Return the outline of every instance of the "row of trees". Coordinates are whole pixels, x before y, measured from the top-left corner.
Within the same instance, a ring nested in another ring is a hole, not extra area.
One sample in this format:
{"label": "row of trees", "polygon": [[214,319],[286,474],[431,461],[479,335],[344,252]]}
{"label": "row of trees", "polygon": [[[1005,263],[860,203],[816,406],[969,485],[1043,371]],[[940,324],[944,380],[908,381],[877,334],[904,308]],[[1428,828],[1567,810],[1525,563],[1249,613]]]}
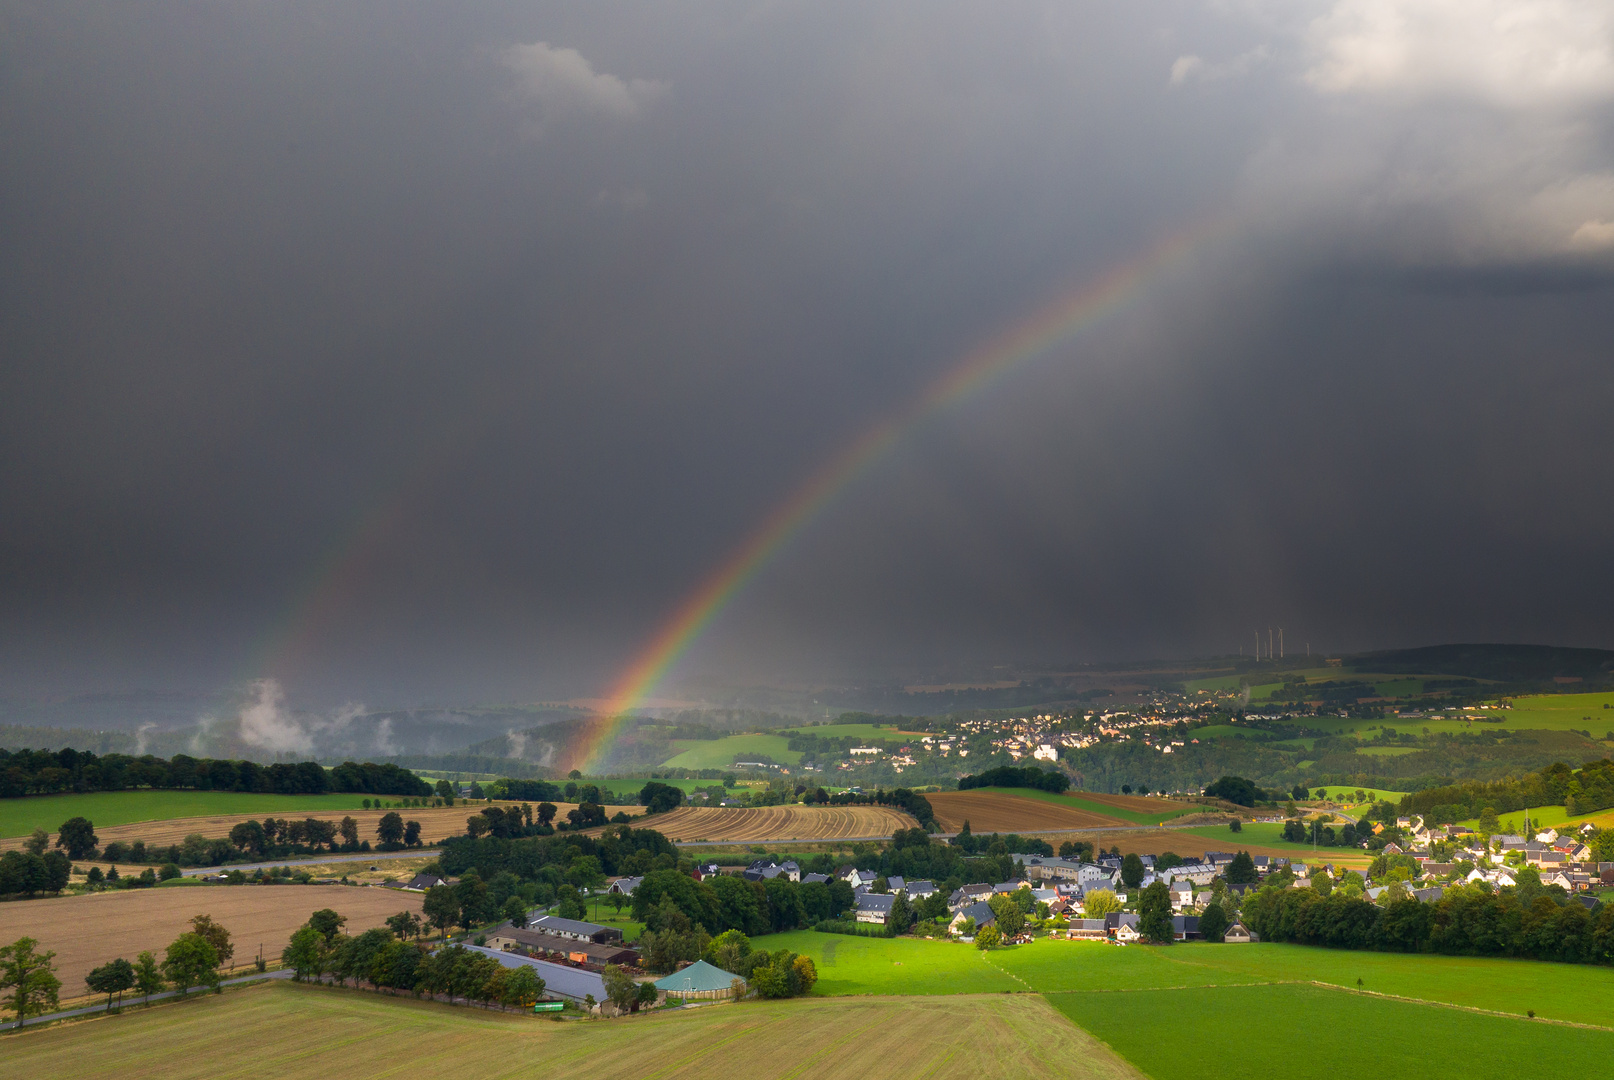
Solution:
{"label": "row of trees", "polygon": [[1060,793],[1070,789],[1071,779],[1062,772],[1031,767],[1002,766],[984,771],[977,775],[968,775],[960,778],[957,785],[960,790],[984,787],[1030,788]]}
{"label": "row of trees", "polygon": [[1244,921],[1264,939],[1348,948],[1505,957],[1602,964],[1614,962],[1614,906],[1600,904],[1593,910],[1527,877],[1516,887],[1494,892],[1480,884],[1450,887],[1441,899],[1428,904],[1404,895],[1382,906],[1337,890],[1325,895],[1315,889],[1264,888],[1243,901]]}
{"label": "row of trees", "polygon": [[314,762],[261,764],[244,760],[196,758],[178,754],[167,760],[151,755],[102,754],[65,748],[57,751],[23,749],[15,751],[0,750],[0,797],[19,797],[32,794],[126,790],[136,788],[183,789],[300,794],[343,792],[380,795],[432,796],[433,788],[407,769],[391,764],[345,762],[329,770]]}

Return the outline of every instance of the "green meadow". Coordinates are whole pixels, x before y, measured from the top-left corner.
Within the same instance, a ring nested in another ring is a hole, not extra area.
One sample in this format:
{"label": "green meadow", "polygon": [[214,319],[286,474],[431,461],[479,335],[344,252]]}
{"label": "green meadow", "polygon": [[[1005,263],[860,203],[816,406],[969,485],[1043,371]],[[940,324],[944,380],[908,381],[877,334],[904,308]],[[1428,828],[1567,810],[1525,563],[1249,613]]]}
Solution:
{"label": "green meadow", "polygon": [[[1275,823],[1246,822],[1239,833],[1234,833],[1226,826],[1192,826],[1176,830],[1219,842],[1222,846],[1220,850],[1235,851],[1242,847],[1257,847],[1287,852],[1289,857],[1302,861],[1310,861],[1314,854],[1318,861],[1346,865],[1366,865],[1367,853],[1357,848],[1317,846],[1314,851],[1312,844],[1287,841],[1281,837],[1283,826]],[[1341,826],[1335,824],[1336,835]]]}
{"label": "green meadow", "polygon": [[[1564,804],[1529,808],[1528,815],[1531,828],[1533,832],[1549,827],[1561,829],[1565,825],[1576,825],[1589,822],[1601,828],[1614,827],[1614,810],[1601,810],[1591,814],[1570,817]],[[1525,820],[1525,811],[1521,810],[1498,814],[1504,832],[1517,832],[1523,828]],[[1478,824],[1477,818],[1459,823],[1475,829]]]}
{"label": "green meadow", "polygon": [[65,820],[78,815],[89,819],[99,827],[181,818],[231,814],[265,814],[292,816],[320,811],[359,809],[365,796],[358,794],[290,795],[202,791],[136,791],[34,796],[0,800],[0,838],[26,835],[38,826],[54,833]]}
{"label": "green meadow", "polygon": [[673,745],[681,751],[663,763],[667,767],[695,769],[710,768],[731,768],[737,759],[758,758],[765,756],[777,763],[794,764],[800,760],[801,752],[788,749],[788,739],[777,735],[752,733],[727,736],[713,740],[675,740]]}
{"label": "green meadow", "polygon": [[828,996],[872,994],[929,995],[1017,990],[1053,994],[1247,986],[1266,983],[1325,984],[1340,989],[1521,1016],[1533,1010],[1539,1018],[1614,1027],[1614,968],[1532,961],[1333,950],[1286,944],[1224,945],[1198,942],[1161,947],[1047,939],[983,953],[964,943],[911,938],[881,939],[798,931],[755,939],[757,948],[787,949],[812,957],[821,977],[813,993]]}
{"label": "green meadow", "polygon": [[1049,994],[1046,1001],[1155,1080],[1194,1080],[1209,1075],[1228,1080],[1259,1080],[1307,1071],[1307,1063],[1359,1076],[1415,1077],[1425,1080],[1515,1080],[1520,1076],[1546,1076],[1581,1073],[1614,1053],[1614,1030],[1571,1027],[1516,1018],[1506,1018],[1316,986],[1288,984],[1116,992],[1096,991]]}

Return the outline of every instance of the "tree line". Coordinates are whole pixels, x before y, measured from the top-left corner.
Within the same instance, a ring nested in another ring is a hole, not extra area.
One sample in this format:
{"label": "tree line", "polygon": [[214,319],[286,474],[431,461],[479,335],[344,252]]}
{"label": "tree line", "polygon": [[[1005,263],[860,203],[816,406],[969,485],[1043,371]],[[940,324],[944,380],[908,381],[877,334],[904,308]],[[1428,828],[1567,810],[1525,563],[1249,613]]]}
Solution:
{"label": "tree line", "polygon": [[977,775],[965,775],[958,780],[959,790],[987,787],[1031,788],[1058,793],[1068,790],[1072,784],[1070,778],[1061,772],[1033,767],[1001,766],[986,770]]}
{"label": "tree line", "polygon": [[1516,812],[1535,807],[1564,804],[1571,815],[1582,815],[1614,806],[1614,759],[1606,758],[1585,763],[1578,771],[1562,761],[1520,778],[1489,782],[1472,781],[1426,789],[1404,796],[1400,801],[1400,811],[1405,815],[1419,814],[1429,823],[1447,824],[1479,817],[1488,809],[1497,814]]}
{"label": "tree line", "polygon": [[141,788],[182,790],[186,789],[285,794],[353,793],[410,796],[432,796],[433,788],[410,771],[393,764],[345,762],[328,770],[314,762],[261,764],[244,760],[196,758],[180,754],[166,760],[152,755],[105,754],[66,748],[56,751],[23,749],[15,751],[0,750],[0,797],[10,798],[38,794],[98,792]]}
{"label": "tree line", "polygon": [[1517,886],[1494,891],[1482,883],[1449,887],[1442,899],[1426,903],[1405,895],[1383,905],[1339,892],[1266,886],[1242,902],[1243,920],[1266,941],[1291,942],[1337,948],[1524,958],[1567,962],[1608,964],[1614,961],[1614,906],[1603,903],[1590,910],[1558,889],[1542,887],[1533,871],[1528,871]]}

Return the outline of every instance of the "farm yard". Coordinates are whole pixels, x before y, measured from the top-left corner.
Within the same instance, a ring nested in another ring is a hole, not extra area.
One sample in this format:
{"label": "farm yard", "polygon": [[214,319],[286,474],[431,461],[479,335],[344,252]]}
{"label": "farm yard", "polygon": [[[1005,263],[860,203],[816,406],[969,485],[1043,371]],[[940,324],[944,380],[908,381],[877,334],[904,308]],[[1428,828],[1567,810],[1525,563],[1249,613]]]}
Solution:
{"label": "farm yard", "polygon": [[766,842],[832,840],[865,837],[888,837],[898,830],[916,827],[918,823],[909,815],[888,806],[808,807],[799,804],[773,807],[683,807],[634,822],[636,826],[654,829],[674,842]]}
{"label": "farm yard", "polygon": [[[258,1078],[328,1075],[362,1078],[391,1076],[403,1061],[414,1071],[495,1077],[542,1076],[546,1079],[728,1075],[743,1061],[745,1074],[758,1080],[801,1076],[866,1078],[870,1061],[878,1061],[880,1076],[985,1080],[1034,1075],[1055,1080],[1130,1080],[1140,1074],[1034,995],[938,999],[806,999],[711,1007],[606,1023],[562,1023],[360,992],[278,982],[118,1017],[0,1037],[0,1051],[20,1075],[46,1075],[65,1071],[115,1074],[128,1080],[188,1080],[249,1074]],[[354,1051],[364,1046],[386,1046],[386,1054]]]}
{"label": "farm yard", "polygon": [[0,942],[9,942],[26,935],[37,939],[41,950],[55,950],[57,971],[66,996],[82,994],[84,975],[92,968],[118,956],[130,959],[144,949],[158,954],[181,933],[188,931],[190,917],[205,912],[231,932],[237,966],[249,963],[261,944],[267,957],[277,959],[293,933],[316,910],[329,907],[348,917],[347,930],[354,933],[383,924],[385,918],[406,910],[420,914],[423,894],[391,889],[309,885],[310,886],[200,886],[105,892],[0,904]]}
{"label": "farm yard", "polygon": [[[200,834],[206,838],[225,837],[232,826],[246,820],[258,820],[265,816],[300,818],[311,817],[337,822],[344,816],[352,816],[357,823],[361,839],[374,840],[378,822],[389,810],[350,809],[334,813],[293,802],[280,808],[257,813],[236,813],[164,819],[107,827],[92,817],[101,846],[116,841],[144,841],[149,845],[168,845],[182,843],[190,834]],[[423,840],[428,844],[465,831],[466,819],[488,803],[451,807],[401,809],[396,811],[406,819],[421,822]],[[24,837],[12,837],[0,841],[0,850],[20,848]],[[561,818],[576,804],[557,804]],[[291,800],[305,798],[301,796],[263,796]],[[62,822],[58,821],[43,827],[53,832]],[[516,803],[493,803],[501,806],[520,805]]]}

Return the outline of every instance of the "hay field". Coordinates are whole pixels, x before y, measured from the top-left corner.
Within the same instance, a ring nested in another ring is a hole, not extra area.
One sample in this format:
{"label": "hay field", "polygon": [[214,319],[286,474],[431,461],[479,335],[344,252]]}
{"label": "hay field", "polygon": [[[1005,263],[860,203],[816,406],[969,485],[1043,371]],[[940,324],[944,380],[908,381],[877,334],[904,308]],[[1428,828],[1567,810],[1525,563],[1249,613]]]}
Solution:
{"label": "hay field", "polygon": [[189,921],[194,915],[207,913],[232,933],[235,965],[248,964],[261,944],[267,957],[277,960],[291,935],[316,910],[329,907],[348,917],[347,930],[354,932],[382,925],[385,918],[404,910],[420,913],[423,894],[390,889],[311,885],[307,886],[203,886],[107,892],[0,904],[0,941],[9,942],[26,935],[38,939],[41,950],[54,950],[64,998],[84,993],[83,977],[90,969],[118,956],[132,959],[144,949],[159,955],[176,936],[189,930]]}
{"label": "hay field", "polygon": [[685,807],[635,821],[633,825],[658,831],[673,841],[747,842],[842,839],[857,837],[888,837],[897,830],[918,827],[914,818],[893,808],[880,806],[813,807],[794,805],[773,807]]}
{"label": "hay field", "polygon": [[[361,840],[375,841],[377,824],[386,813],[397,812],[405,821],[414,820],[421,822],[423,839],[427,845],[464,832],[466,820],[487,803],[454,807],[333,811],[310,809],[301,812],[283,810],[273,813],[240,813],[166,819],[103,828],[97,822],[96,833],[102,847],[115,840],[130,842],[139,840],[151,845],[180,844],[189,834],[198,833],[207,838],[225,837],[234,825],[247,820],[262,820],[266,815],[297,820],[313,818],[338,822],[345,816],[352,816],[357,823]],[[0,851],[21,847],[23,837],[0,841]],[[577,804],[556,804],[559,808],[558,817],[562,819]],[[497,802],[491,805],[508,806],[521,804]]]}
{"label": "hay field", "polygon": [[61,823],[77,815],[105,827],[165,819],[231,814],[270,815],[278,817],[302,817],[322,812],[358,810],[367,796],[356,794],[297,795],[191,790],[139,790],[59,794],[0,799],[0,837],[22,837],[38,827],[55,834]]}
{"label": "hay field", "polygon": [[1102,827],[1131,828],[1133,823],[1061,803],[987,788],[962,791],[929,793],[925,797],[931,804],[936,820],[948,832],[957,832],[967,818],[974,833],[999,833]]}
{"label": "hay field", "polygon": [[282,982],[113,1017],[0,1037],[0,1053],[17,1075],[114,1074],[125,1080],[215,1080],[339,1076],[353,1080],[411,1074],[594,1080],[603,1077],[746,1076],[755,1080],[805,1076],[862,1080],[870,1075],[975,1080],[1032,1076],[1053,1080],[1136,1080],[1141,1074],[1060,1015],[1042,998],[1029,994],[942,998],[803,999],[715,1006],[611,1021],[558,1023],[539,1018]]}

